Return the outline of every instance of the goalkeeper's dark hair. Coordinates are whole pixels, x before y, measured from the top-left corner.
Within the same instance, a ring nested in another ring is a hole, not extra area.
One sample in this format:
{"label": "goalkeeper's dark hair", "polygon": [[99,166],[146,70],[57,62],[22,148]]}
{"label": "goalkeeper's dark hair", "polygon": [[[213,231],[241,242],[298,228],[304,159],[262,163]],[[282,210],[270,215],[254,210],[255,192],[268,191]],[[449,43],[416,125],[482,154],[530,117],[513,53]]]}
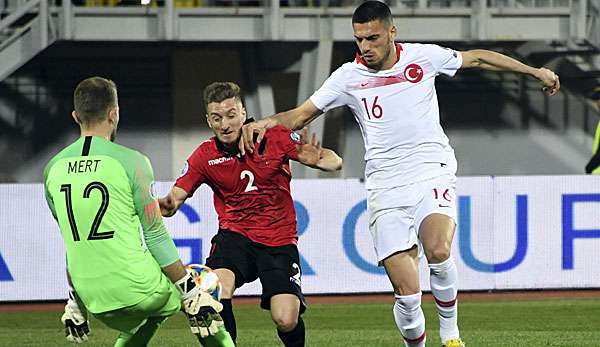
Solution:
{"label": "goalkeeper's dark hair", "polygon": [[352,19],[352,24],[357,23],[361,24],[370,22],[375,21],[379,21],[389,26],[393,23],[392,15],[389,7],[383,2],[370,0],[371,1],[366,1],[356,8],[353,14]]}
{"label": "goalkeeper's dark hair", "polygon": [[111,80],[96,76],[85,79],[78,84],[74,92],[74,107],[79,121],[82,125],[87,126],[96,124],[104,120],[107,116],[110,109],[117,107],[118,103],[117,88],[115,83]]}
{"label": "goalkeeper's dark hair", "polygon": [[236,83],[232,82],[214,82],[209,85],[204,89],[203,93],[203,97],[205,110],[208,110],[207,105],[213,102],[219,103],[227,99],[235,98],[243,104],[242,100],[241,89]]}

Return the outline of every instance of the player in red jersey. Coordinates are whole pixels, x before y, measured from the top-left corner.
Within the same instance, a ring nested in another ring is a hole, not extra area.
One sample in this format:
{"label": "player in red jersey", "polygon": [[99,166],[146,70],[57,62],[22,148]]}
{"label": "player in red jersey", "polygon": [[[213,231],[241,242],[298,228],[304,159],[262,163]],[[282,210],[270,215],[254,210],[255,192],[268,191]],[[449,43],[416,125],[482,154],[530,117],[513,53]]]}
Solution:
{"label": "player in red jersey", "polygon": [[309,144],[306,130],[301,136],[283,127],[275,127],[267,131],[260,147],[255,153],[244,156],[239,155],[238,148],[242,125],[247,121],[238,85],[231,82],[215,82],[204,89],[204,99],[208,124],[216,136],[200,144],[186,162],[182,173],[166,197],[159,200],[163,216],[172,216],[186,199],[190,197],[201,184],[208,184],[214,192],[214,204],[219,220],[219,231],[213,238],[211,252],[206,264],[217,273],[222,283],[222,316],[227,330],[235,341],[237,333],[231,303],[231,299],[236,288],[259,278],[262,284],[261,307],[270,310],[280,338],[285,346],[304,346],[305,330],[301,315],[306,307],[300,285],[301,272],[297,243],[296,217],[290,190],[291,173],[289,159],[295,160],[307,166],[327,171],[340,170],[343,160],[333,151],[321,148],[313,136]]}

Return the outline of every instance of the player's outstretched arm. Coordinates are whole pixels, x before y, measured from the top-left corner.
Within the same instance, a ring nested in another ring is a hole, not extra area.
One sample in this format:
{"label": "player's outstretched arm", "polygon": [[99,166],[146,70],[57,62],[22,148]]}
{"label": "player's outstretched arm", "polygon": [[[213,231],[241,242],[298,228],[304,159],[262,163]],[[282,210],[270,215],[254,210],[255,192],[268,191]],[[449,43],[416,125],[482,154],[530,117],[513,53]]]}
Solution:
{"label": "player's outstretched arm", "polygon": [[303,104],[293,109],[244,125],[242,129],[242,133],[239,144],[239,148],[242,155],[247,151],[252,153],[256,144],[261,142],[267,129],[280,125],[292,130],[297,130],[302,128],[308,124],[322,113],[310,100],[306,100]]}
{"label": "player's outstretched arm", "polygon": [[301,133],[301,137],[300,144],[297,145],[297,153],[298,161],[307,166],[325,171],[336,171],[341,169],[343,161],[333,150],[322,148],[320,142],[317,141],[315,133],[312,134],[310,141],[309,140],[309,131],[305,128]]}
{"label": "player's outstretched arm", "polygon": [[552,71],[543,67],[541,68],[535,68],[522,63],[517,60],[502,54],[492,51],[480,49],[466,51],[460,52],[463,60],[461,68],[479,68],[492,71],[508,71],[521,73],[529,75],[537,79],[541,82],[544,91],[551,95],[556,94],[560,88],[560,84],[559,77]]}
{"label": "player's outstretched arm", "polygon": [[[204,338],[217,334],[223,328],[223,323],[219,313],[222,309],[222,305],[217,301],[213,299],[211,295],[201,290],[196,285],[194,280],[182,264],[178,253],[172,240],[166,230],[159,214],[155,223],[149,224],[143,224],[144,238],[147,248],[155,259],[165,274],[175,285],[181,293],[182,297],[182,306],[187,316],[192,333]],[[158,210],[158,203],[155,202],[154,206],[149,208]],[[152,213],[150,218],[158,214]]]}
{"label": "player's outstretched arm", "polygon": [[188,196],[188,193],[183,189],[176,186],[173,186],[169,192],[165,197],[158,199],[159,204],[162,217],[170,217],[174,215],[182,204],[184,203]]}
{"label": "player's outstretched arm", "polygon": [[[179,254],[172,239],[168,233],[163,223],[159,204],[153,193],[152,186],[154,179],[152,168],[149,161],[146,157],[139,157],[135,163],[135,178],[130,182],[133,190],[133,199],[137,215],[142,226],[144,240],[148,249],[165,274],[181,292],[183,308],[187,316],[192,332],[202,338],[212,336],[224,330],[223,323],[219,313],[222,309],[222,305],[209,294],[201,290],[195,283],[193,279],[181,262]],[[229,339],[230,343],[222,344],[223,347],[233,346],[233,342]]]}

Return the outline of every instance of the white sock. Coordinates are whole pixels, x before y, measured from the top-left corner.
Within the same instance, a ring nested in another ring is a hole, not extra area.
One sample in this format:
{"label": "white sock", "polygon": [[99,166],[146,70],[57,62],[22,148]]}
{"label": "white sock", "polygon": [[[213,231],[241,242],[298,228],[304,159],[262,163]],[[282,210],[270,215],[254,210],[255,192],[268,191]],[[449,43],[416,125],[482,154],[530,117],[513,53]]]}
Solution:
{"label": "white sock", "polygon": [[457,291],[458,276],[456,266],[452,257],[443,262],[436,264],[429,264],[430,272],[430,282],[431,290],[435,300],[440,324],[440,336],[442,343],[450,339],[455,339],[459,338],[459,331],[457,323],[458,312]]}
{"label": "white sock", "polygon": [[423,312],[421,308],[421,294],[420,292],[416,294],[403,296],[395,295],[395,304],[393,310],[396,324],[404,339],[405,346],[410,347],[424,347],[426,341],[425,324],[425,320]]}

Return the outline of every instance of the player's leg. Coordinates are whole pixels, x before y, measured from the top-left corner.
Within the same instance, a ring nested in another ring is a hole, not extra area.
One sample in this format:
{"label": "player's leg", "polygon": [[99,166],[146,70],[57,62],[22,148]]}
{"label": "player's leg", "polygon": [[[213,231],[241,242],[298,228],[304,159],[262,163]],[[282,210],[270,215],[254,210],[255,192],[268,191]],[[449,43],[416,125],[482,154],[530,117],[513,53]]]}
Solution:
{"label": "player's leg", "polygon": [[383,264],[387,274],[393,286],[395,295],[395,301],[393,312],[396,324],[405,341],[405,345],[411,347],[416,346],[420,347],[425,346],[426,339],[425,322],[425,318],[421,306],[421,293],[419,283],[419,268],[418,251],[417,246],[413,246],[410,250],[399,252],[383,260]]}
{"label": "player's leg", "polygon": [[299,298],[294,294],[277,294],[270,298],[271,308],[271,318],[276,325],[278,335],[286,347],[298,346],[299,347],[305,345],[305,328],[303,320],[299,313],[301,305]]}
{"label": "player's leg", "polygon": [[458,275],[455,263],[450,253],[455,224],[453,220],[447,216],[439,214],[431,214],[425,218],[420,227],[422,240],[429,265],[430,271],[430,287],[436,303],[440,325],[440,338],[444,343],[454,339],[460,339],[458,324],[458,306],[457,302],[458,280]]}
{"label": "player's leg", "polygon": [[206,265],[214,270],[218,275],[222,285],[222,295],[221,302],[223,305],[223,310],[219,313],[223,319],[225,328],[235,343],[237,336],[237,328],[232,306],[232,299],[235,289],[240,287],[244,284],[254,281],[258,276],[253,254],[251,251],[251,241],[242,235],[237,233],[225,230],[220,230],[211,241],[212,245],[210,254],[206,261]]}
{"label": "player's leg", "polygon": [[135,334],[130,334],[126,332],[121,332],[114,345],[114,347],[139,346],[147,346],[150,340],[155,334],[159,328],[162,323],[169,317],[151,317],[147,319],[145,323],[141,326]]}
{"label": "player's leg", "polygon": [[277,327],[278,336],[286,347],[300,347],[305,345],[305,326],[301,314],[305,311],[306,307],[301,289],[301,272],[298,249],[294,244],[278,247],[263,247],[256,249],[257,255],[256,259],[259,277],[264,291],[261,296],[261,308],[270,310],[272,319]]}
{"label": "player's leg", "polygon": [[413,226],[415,206],[419,203],[420,199],[418,192],[413,185],[388,189],[368,190],[369,226],[378,262],[385,267],[389,279],[394,287],[395,301],[393,312],[396,324],[407,346],[424,346],[426,341],[425,321],[421,305],[421,294],[419,282],[418,261],[418,235]]}
{"label": "player's leg", "polygon": [[237,328],[232,306],[232,299],[235,289],[235,275],[233,271],[225,268],[219,268],[214,270],[220,280],[222,289],[221,304],[223,305],[223,309],[220,314],[224,322],[225,328],[229,333],[233,341],[235,342],[237,337]]}
{"label": "player's leg", "polygon": [[165,276],[162,276],[160,284],[144,300],[137,304],[132,306],[95,315],[100,320],[111,329],[119,330],[120,334],[114,346],[146,346],[159,328],[161,324],[169,317],[180,311],[180,296],[177,290],[172,285]]}
{"label": "player's leg", "polygon": [[451,255],[451,248],[456,226],[455,185],[455,177],[451,175],[446,175],[423,183],[425,198],[420,210],[417,214],[419,234],[430,269],[430,282],[431,290],[435,300],[440,324],[440,336],[444,345],[451,345],[462,346],[457,322],[458,318],[457,292],[458,288],[458,276],[456,266]]}

